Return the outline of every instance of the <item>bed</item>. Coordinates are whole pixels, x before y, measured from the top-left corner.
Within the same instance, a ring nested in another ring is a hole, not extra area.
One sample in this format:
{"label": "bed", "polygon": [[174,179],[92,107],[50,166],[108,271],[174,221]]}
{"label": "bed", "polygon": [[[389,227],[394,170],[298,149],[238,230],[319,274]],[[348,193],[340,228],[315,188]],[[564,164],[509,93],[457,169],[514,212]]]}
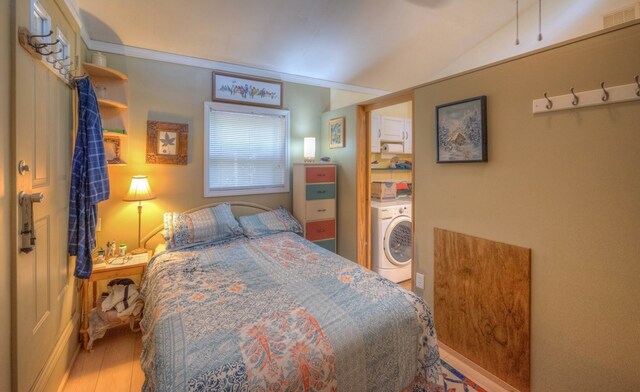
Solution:
{"label": "bed", "polygon": [[[286,217],[289,213],[248,203],[221,203],[165,217],[165,223],[143,239],[145,245],[160,232],[170,249],[156,253],[149,264],[141,291],[145,301],[141,362],[145,377],[144,391],[443,391],[436,334],[430,309],[419,297],[384,278],[306,240],[296,233],[300,228]],[[227,228],[232,234],[222,238],[215,231],[223,231],[219,215],[214,209],[227,208],[239,218],[241,230]],[[218,220],[213,226],[202,222],[213,218]],[[201,241],[213,233],[215,241]],[[179,219],[190,214],[190,220]],[[190,242],[184,238],[197,239],[201,240]]]}

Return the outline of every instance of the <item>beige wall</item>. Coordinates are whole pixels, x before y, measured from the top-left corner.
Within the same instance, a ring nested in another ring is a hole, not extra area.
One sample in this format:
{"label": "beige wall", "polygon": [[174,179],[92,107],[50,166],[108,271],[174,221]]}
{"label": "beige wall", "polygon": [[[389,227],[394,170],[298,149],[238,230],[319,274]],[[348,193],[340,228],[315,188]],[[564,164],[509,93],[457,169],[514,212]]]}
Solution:
{"label": "beige wall", "polygon": [[[433,305],[433,230],[437,227],[532,249],[531,308],[531,361],[532,391],[630,391],[638,388],[640,363],[640,262],[640,101],[532,115],[532,101],[548,91],[550,96],[566,94],[572,86],[578,91],[597,89],[601,80],[611,86],[631,83],[640,70],[640,23],[627,28],[418,88],[415,95],[415,179],[414,184],[415,216],[416,270],[425,274],[426,286],[423,295]],[[434,109],[436,105],[479,95],[487,95],[488,139],[488,163],[439,165],[435,163]]]}
{"label": "beige wall", "polygon": [[[320,147],[318,149],[320,156],[329,156],[337,165],[337,253],[350,260],[356,261],[356,210],[354,204],[356,197],[356,167],[355,163],[356,151],[356,106],[351,106],[322,114],[321,136],[318,142]],[[345,148],[329,149],[329,120],[345,116]]]}
{"label": "beige wall", "polygon": [[331,89],[330,92],[331,101],[330,110],[334,110],[339,109],[372,99],[377,97],[374,95],[366,94],[362,93],[358,93],[350,91],[335,89]]}
{"label": "beige wall", "polygon": [[4,327],[0,329],[0,391],[7,391],[11,389],[11,358],[10,351],[11,331],[10,324],[6,322],[11,319],[11,291],[10,234],[10,181],[11,175],[10,129],[9,108],[11,80],[10,65],[10,0],[0,0],[0,53],[4,54],[0,58],[0,203],[0,253],[0,319],[5,320]]}
{"label": "beige wall", "polygon": [[[132,175],[143,174],[148,176],[151,188],[157,195],[157,199],[144,203],[142,222],[142,235],[162,223],[163,211],[181,211],[200,205],[222,200],[203,197],[204,115],[204,102],[211,100],[211,88],[212,70],[108,54],[108,65],[128,75],[129,101],[129,152],[126,166],[110,167],[111,199],[99,205],[99,215],[102,219],[102,231],[97,233],[99,245],[111,240],[127,243],[131,250],[137,241],[137,203],[122,202]],[[305,136],[319,136],[320,114],[328,109],[330,104],[329,89],[289,83],[284,83],[284,107],[291,111],[291,162],[302,162],[302,141]],[[189,159],[187,166],[154,164],[145,164],[146,140],[146,120],[187,123],[189,127]],[[283,206],[291,209],[291,193],[276,194],[234,197],[228,199],[249,201],[273,207]]]}

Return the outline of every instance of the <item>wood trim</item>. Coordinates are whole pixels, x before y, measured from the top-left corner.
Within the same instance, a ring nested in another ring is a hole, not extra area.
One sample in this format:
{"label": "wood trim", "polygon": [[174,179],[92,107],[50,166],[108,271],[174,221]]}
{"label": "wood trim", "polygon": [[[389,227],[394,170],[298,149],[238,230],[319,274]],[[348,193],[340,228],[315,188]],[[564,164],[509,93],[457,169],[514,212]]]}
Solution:
{"label": "wood trim", "polygon": [[[33,384],[32,391],[44,391],[47,385],[54,380],[50,380],[51,377],[60,360],[63,359],[63,354],[73,341],[71,337],[76,335],[76,327],[79,326],[79,319],[78,314],[76,311],[67,323],[52,352],[45,364],[42,370]],[[65,373],[72,367],[73,362],[69,362],[65,367]]]}
{"label": "wood trim", "polygon": [[[408,102],[414,102],[414,90],[409,90],[379,98],[357,107],[356,116],[356,134],[357,139],[356,166],[356,215],[357,263],[369,269],[372,267],[371,252],[371,212],[370,195],[371,191],[370,170],[370,139],[371,111],[388,106]],[[412,263],[412,276],[413,276],[415,263]],[[413,140],[415,140],[414,128],[412,125]],[[415,145],[411,155],[415,157]],[[412,106],[412,115],[416,108]],[[412,167],[412,179],[415,174]],[[412,124],[416,122],[412,119]]]}
{"label": "wood trim", "polygon": [[361,105],[357,107],[356,116],[356,138],[357,142],[356,161],[356,233],[357,245],[356,249],[357,259],[357,263],[371,270],[371,259],[370,254],[371,250],[370,241],[371,235],[369,190],[370,184],[369,157],[370,135],[368,131],[370,122],[370,112],[366,111],[365,106]]}
{"label": "wood trim", "polygon": [[369,112],[377,109],[402,103],[412,101],[414,97],[414,89],[410,89],[375,99],[363,105],[365,112]]}
{"label": "wood trim", "polygon": [[79,344],[78,344],[73,355],[68,368],[66,370],[57,390],[57,392],[63,392],[68,381],[70,376],[71,371],[77,360],[81,345]]}

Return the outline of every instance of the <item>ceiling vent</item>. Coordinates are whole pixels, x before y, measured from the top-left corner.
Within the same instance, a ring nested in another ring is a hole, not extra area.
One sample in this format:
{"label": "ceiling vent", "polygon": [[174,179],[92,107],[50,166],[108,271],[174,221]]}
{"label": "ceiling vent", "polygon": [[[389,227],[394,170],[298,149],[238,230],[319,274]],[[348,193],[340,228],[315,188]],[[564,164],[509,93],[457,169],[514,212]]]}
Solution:
{"label": "ceiling vent", "polygon": [[603,22],[604,28],[608,28],[614,26],[625,23],[632,20],[640,18],[640,3],[636,3],[621,9],[617,10],[613,12],[607,14],[603,16]]}

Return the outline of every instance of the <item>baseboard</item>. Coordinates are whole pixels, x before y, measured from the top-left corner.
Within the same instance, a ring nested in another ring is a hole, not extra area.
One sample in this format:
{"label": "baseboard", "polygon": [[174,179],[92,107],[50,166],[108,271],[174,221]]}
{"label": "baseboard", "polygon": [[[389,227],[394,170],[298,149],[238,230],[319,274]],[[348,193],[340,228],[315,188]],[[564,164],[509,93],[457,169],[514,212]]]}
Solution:
{"label": "baseboard", "polygon": [[[79,314],[77,311],[69,321],[55,346],[53,351],[33,385],[32,391],[38,392],[42,392],[47,389],[51,389],[51,381],[54,381],[56,386],[59,383],[54,380],[50,380],[51,376],[59,365],[59,361],[69,346],[71,337],[78,337],[79,323]],[[67,364],[64,369],[65,375],[69,370],[71,365]]]}
{"label": "baseboard", "polygon": [[60,383],[57,392],[62,392],[64,389],[69,378],[70,373],[77,359],[79,353],[82,346],[83,345],[79,344],[78,345],[75,350],[74,354]]}
{"label": "baseboard", "polygon": [[441,350],[446,352],[454,357],[459,361],[463,363],[493,382],[504,389],[510,391],[518,392],[518,389],[517,389],[480,366],[453,349],[443,343],[439,340],[438,344]]}

